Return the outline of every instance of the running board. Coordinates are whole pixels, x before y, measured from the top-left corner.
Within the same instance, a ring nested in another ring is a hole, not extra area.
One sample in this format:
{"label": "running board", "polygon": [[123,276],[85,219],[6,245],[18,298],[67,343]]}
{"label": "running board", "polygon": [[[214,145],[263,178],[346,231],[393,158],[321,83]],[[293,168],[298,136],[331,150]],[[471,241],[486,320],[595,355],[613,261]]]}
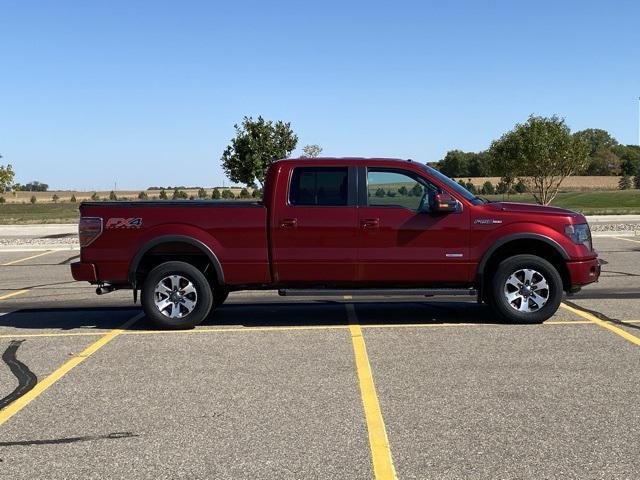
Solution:
{"label": "running board", "polygon": [[305,296],[309,297],[322,296],[418,296],[423,296],[427,297],[436,296],[478,296],[477,289],[466,289],[443,288],[439,289],[357,289],[353,290],[331,289],[278,289],[279,296]]}

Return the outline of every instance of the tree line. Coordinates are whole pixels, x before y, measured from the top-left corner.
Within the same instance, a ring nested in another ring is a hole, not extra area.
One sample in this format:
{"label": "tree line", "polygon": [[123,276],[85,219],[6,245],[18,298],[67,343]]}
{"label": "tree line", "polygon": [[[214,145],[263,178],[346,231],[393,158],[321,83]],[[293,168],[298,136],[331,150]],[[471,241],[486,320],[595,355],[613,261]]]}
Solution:
{"label": "tree line", "polygon": [[[637,174],[640,166],[640,147],[636,145],[622,145],[609,133],[605,130],[591,128],[572,133],[572,137],[585,143],[588,150],[586,162],[575,174],[580,175],[609,176],[633,176]],[[501,169],[492,158],[492,149],[488,149],[480,152],[467,152],[457,149],[448,151],[441,161],[430,163],[447,176],[459,178],[482,177],[491,177],[500,176]]]}

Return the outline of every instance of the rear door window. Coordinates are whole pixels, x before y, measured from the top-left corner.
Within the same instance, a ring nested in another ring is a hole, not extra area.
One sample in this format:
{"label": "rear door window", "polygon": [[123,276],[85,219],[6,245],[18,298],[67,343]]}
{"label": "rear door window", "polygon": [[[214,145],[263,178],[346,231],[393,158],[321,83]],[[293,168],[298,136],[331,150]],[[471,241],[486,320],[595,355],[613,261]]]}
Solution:
{"label": "rear door window", "polygon": [[289,203],[294,206],[346,206],[348,203],[348,167],[299,167],[294,169],[292,174],[289,193]]}

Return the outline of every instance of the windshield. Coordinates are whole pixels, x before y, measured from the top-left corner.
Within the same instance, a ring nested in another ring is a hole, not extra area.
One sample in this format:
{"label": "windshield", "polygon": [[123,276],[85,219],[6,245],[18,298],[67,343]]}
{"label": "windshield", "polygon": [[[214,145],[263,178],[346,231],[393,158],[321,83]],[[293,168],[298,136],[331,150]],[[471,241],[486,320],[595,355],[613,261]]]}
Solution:
{"label": "windshield", "polygon": [[482,199],[476,196],[470,192],[465,188],[454,180],[450,178],[433,168],[432,167],[421,164],[421,167],[428,172],[429,175],[435,177],[448,187],[447,188],[458,194],[463,197],[467,200],[475,205],[485,203]]}

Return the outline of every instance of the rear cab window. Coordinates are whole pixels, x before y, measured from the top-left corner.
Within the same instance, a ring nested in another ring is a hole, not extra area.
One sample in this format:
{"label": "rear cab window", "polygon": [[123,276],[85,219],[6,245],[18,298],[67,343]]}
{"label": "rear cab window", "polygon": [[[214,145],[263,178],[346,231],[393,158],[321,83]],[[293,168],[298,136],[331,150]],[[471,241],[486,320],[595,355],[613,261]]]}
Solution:
{"label": "rear cab window", "polygon": [[289,204],[293,206],[347,206],[349,203],[349,171],[348,167],[295,167],[292,173],[289,189]]}

